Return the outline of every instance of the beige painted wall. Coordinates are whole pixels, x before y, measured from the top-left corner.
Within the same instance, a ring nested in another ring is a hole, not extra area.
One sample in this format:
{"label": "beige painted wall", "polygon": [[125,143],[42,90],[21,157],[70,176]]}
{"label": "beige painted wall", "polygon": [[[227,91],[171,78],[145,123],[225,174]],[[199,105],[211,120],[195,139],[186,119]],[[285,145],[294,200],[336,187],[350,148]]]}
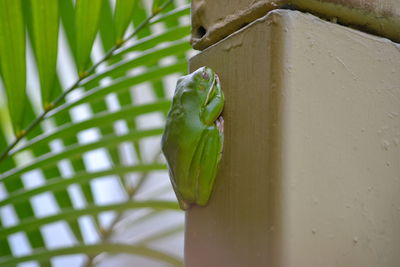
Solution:
{"label": "beige painted wall", "polygon": [[209,206],[203,208],[195,207],[188,211],[185,249],[187,266],[266,266],[305,267],[315,266],[398,267],[400,260],[400,46],[385,39],[366,34],[295,11],[281,10],[273,12],[197,55],[190,61],[191,71],[203,65],[211,66],[219,74],[226,97],[225,120],[225,149],[215,188]]}

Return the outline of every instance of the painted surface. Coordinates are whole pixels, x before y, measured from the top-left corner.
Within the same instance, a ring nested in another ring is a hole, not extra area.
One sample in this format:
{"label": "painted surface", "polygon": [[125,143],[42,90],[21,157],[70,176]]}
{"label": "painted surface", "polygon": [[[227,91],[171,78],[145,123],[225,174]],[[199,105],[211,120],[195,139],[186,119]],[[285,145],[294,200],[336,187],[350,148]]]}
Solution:
{"label": "painted surface", "polygon": [[328,20],[333,20],[343,25],[347,25],[367,31],[379,36],[386,37],[400,43],[400,1],[396,0],[366,0],[362,1],[358,0],[221,0],[217,1],[213,0],[192,0],[192,44],[195,49],[202,50],[211,45],[221,40],[230,34],[259,18],[263,16],[268,12],[274,9],[283,8],[295,9],[317,15]]}
{"label": "painted surface", "polygon": [[266,266],[307,267],[312,266],[397,267],[400,261],[400,154],[400,46],[393,42],[322,20],[314,16],[296,11],[281,10],[272,12],[224,40],[210,47],[191,60],[191,69],[207,64],[219,74],[226,98],[225,119],[225,150],[215,189],[208,207],[191,209],[187,214],[185,254],[186,266]]}

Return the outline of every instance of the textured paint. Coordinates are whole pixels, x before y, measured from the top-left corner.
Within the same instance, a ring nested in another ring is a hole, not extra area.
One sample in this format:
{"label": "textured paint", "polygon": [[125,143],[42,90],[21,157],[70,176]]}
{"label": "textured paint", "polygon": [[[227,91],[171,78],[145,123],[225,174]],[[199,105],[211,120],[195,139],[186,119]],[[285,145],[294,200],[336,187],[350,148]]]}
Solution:
{"label": "textured paint", "polygon": [[367,34],[296,11],[280,10],[274,11],[204,51],[190,61],[191,70],[206,64],[219,74],[226,99],[223,115],[226,121],[224,154],[213,194],[207,207],[194,207],[187,212],[185,259],[187,267],[208,266],[258,266],[307,267],[312,266],[397,267],[400,260],[399,248],[400,240],[400,50],[399,45],[386,39]]}
{"label": "textured paint", "polygon": [[314,14],[329,20],[334,20],[339,23],[344,25],[348,25],[400,42],[400,1],[396,0],[368,0],[364,1],[356,0],[249,0],[222,0],[218,1],[210,0],[192,0],[192,44],[195,49],[202,50],[215,43],[274,9],[285,8],[295,9]]}

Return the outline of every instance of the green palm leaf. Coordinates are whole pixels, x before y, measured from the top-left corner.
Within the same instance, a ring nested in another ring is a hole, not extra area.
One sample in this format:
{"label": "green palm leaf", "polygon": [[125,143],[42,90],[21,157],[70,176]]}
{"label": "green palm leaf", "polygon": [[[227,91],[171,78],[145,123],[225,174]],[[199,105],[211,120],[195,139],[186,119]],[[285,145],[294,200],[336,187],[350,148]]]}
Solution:
{"label": "green palm leaf", "polygon": [[21,136],[25,125],[24,120],[25,115],[24,104],[26,100],[26,95],[25,91],[26,87],[26,71],[25,48],[25,36],[22,10],[20,0],[5,0],[0,2],[0,63],[3,81],[6,89],[10,113],[14,115],[11,118],[15,135],[17,136]]}
{"label": "green palm leaf", "polygon": [[[13,223],[0,214],[0,266],[9,266],[28,261],[40,262],[41,266],[52,266],[54,257],[75,254],[87,254],[87,267],[96,256],[104,252],[133,254],[175,265],[181,265],[180,259],[160,250],[151,248],[152,244],[182,231],[182,224],[158,229],[133,244],[115,243],[110,241],[119,222],[124,221],[128,211],[141,219],[128,224],[133,228],[169,213],[179,213],[177,203],[163,199],[172,192],[170,186],[164,187],[166,183],[166,165],[159,160],[160,152],[159,141],[163,128],[163,121],[170,104],[167,92],[166,76],[184,73],[187,67],[188,38],[190,27],[180,22],[183,16],[189,16],[189,6],[176,6],[172,0],[158,1],[149,6],[145,0],[124,1],[90,0],[29,1],[21,5],[20,0],[0,1],[0,68],[4,87],[0,87],[0,95],[7,96],[7,103],[0,101],[1,118],[0,123],[0,181],[3,185],[5,195],[0,194],[0,208],[11,207],[16,217]],[[62,247],[54,249],[47,243],[49,238],[43,231],[43,226],[63,222],[75,245],[67,242]],[[119,186],[119,198],[113,202],[100,202],[97,183],[112,182]],[[25,58],[36,63],[37,69],[33,71],[40,87],[41,100],[32,89],[36,84],[28,82],[29,97],[26,96],[26,76]],[[55,213],[40,217],[40,208],[34,200],[46,195],[54,199]],[[26,236],[27,246],[33,249],[28,254],[22,256],[15,245],[10,245],[10,236],[18,233]],[[97,243],[88,243],[86,233],[91,231],[97,234]],[[94,167],[89,158],[100,154],[106,156]],[[63,58],[69,58],[71,63],[69,67],[74,73],[65,73]],[[163,173],[164,179],[157,181],[153,178],[156,173]],[[85,118],[76,118],[77,110],[84,110]],[[89,141],[82,140],[88,133],[97,135]],[[158,118],[154,126],[145,126],[152,121],[149,116]],[[72,189],[76,189],[83,198],[78,201]],[[163,31],[154,34],[152,24]],[[87,226],[81,223],[81,218],[89,218]],[[28,184],[40,178],[41,182],[33,186]],[[26,53],[28,44],[32,49],[32,55]],[[108,223],[102,218],[109,213]],[[162,190],[158,190],[158,184],[163,185]],[[168,64],[164,63],[163,58],[168,58]],[[155,190],[147,190],[151,184]],[[25,41],[25,28],[28,34]],[[144,104],[142,98],[148,98]]]}
{"label": "green palm leaf", "polygon": [[77,0],[76,5],[76,10],[75,23],[76,41],[77,61],[79,76],[82,77],[88,75],[84,72],[88,67],[90,55],[95,37],[98,30],[99,23],[102,5],[102,0]]}
{"label": "green palm leaf", "polygon": [[58,2],[53,0],[45,0],[41,1],[31,1],[33,36],[33,42],[35,49],[40,81],[42,96],[42,104],[44,109],[48,109],[53,99],[55,91],[56,71],[57,52],[58,44],[58,29],[59,23],[58,6]]}
{"label": "green palm leaf", "polygon": [[135,0],[117,0],[116,4],[115,17],[115,24],[116,38],[118,43],[120,43],[124,40],[124,36],[125,32],[129,25],[134,11],[135,6],[137,1]]}

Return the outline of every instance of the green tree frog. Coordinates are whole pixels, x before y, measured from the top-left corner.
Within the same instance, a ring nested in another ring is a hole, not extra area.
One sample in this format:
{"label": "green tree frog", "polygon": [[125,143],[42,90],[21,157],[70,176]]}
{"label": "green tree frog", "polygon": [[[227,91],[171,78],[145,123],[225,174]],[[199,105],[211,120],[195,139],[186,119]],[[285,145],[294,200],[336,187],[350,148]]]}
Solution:
{"label": "green tree frog", "polygon": [[222,91],[219,79],[216,73],[210,67],[202,67],[188,75],[181,77],[177,82],[171,108],[167,116],[166,125],[162,138],[162,150],[167,162],[169,169],[170,179],[181,208],[185,210],[193,204],[204,206],[208,203],[213,187],[218,165],[221,158],[223,145],[223,119],[221,115],[224,105],[224,95]]}

